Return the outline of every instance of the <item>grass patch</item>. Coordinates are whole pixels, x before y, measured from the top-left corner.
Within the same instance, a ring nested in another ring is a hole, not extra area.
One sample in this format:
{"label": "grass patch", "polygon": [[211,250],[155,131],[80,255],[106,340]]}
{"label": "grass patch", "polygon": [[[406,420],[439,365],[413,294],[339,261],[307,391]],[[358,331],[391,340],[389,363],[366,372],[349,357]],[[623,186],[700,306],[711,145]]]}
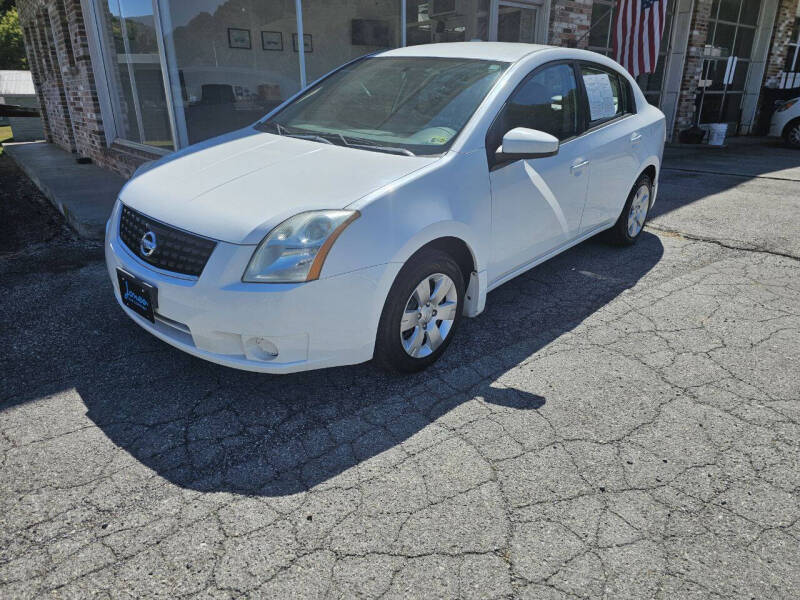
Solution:
{"label": "grass patch", "polygon": [[[11,141],[12,137],[12,132],[10,126],[0,126],[0,143]],[[0,144],[0,157],[3,153],[3,149]]]}

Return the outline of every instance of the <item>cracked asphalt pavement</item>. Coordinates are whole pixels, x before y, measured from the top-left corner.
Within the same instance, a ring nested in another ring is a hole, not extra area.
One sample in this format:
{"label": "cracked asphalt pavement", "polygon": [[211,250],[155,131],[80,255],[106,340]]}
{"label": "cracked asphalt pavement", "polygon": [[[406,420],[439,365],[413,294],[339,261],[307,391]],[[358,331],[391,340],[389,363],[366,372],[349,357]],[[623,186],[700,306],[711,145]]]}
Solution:
{"label": "cracked asphalt pavement", "polygon": [[620,249],[590,240],[490,293],[485,314],[466,322],[442,362],[416,376],[391,376],[369,364],[281,377],[239,372],[191,358],[151,337],[129,320],[115,304],[99,247],[77,240],[7,159],[0,160],[0,381],[0,597],[205,598],[797,598],[800,594],[800,182],[800,153],[770,146],[750,147],[762,159],[744,163],[741,147],[698,156],[687,165],[683,151],[668,154],[652,224],[635,247]]}

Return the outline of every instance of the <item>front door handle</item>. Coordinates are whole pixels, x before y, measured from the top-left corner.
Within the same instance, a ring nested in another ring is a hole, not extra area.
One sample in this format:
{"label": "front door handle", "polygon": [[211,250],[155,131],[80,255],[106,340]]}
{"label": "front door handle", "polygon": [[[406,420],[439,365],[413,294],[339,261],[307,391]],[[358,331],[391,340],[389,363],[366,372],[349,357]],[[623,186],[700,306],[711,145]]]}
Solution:
{"label": "front door handle", "polygon": [[636,132],[631,135],[630,141],[633,145],[637,143],[641,140],[642,136],[640,133]]}
{"label": "front door handle", "polygon": [[570,167],[572,172],[573,172],[589,164],[589,160],[582,160],[584,161],[574,164]]}

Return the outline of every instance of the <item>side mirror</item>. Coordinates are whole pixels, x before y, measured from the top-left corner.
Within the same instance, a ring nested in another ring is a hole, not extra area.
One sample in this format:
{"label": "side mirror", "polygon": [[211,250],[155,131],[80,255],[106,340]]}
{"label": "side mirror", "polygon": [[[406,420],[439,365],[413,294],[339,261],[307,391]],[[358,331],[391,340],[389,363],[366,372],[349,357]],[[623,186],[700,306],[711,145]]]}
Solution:
{"label": "side mirror", "polygon": [[506,159],[539,158],[557,154],[559,147],[559,140],[552,135],[545,132],[521,127],[517,127],[509,131],[503,136],[501,146],[496,153]]}

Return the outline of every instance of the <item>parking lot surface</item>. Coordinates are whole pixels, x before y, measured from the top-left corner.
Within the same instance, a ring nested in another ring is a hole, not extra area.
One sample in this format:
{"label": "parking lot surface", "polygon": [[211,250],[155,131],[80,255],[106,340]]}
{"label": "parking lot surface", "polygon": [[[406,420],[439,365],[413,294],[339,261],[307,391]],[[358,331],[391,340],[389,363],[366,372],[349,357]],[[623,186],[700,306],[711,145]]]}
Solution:
{"label": "parking lot surface", "polygon": [[388,375],[369,364],[280,377],[239,372],[191,358],[142,332],[115,304],[99,247],[74,238],[36,192],[3,158],[0,197],[0,466],[0,598],[76,597],[461,598],[797,598],[800,593],[800,268],[797,256],[800,154],[764,146],[763,161],[785,161],[784,178],[736,172],[736,153],[714,155],[733,175],[716,166],[687,183],[685,167],[664,170],[653,222],[635,247],[619,249],[592,239],[490,293],[484,315],[465,322],[441,363],[415,376]]}

